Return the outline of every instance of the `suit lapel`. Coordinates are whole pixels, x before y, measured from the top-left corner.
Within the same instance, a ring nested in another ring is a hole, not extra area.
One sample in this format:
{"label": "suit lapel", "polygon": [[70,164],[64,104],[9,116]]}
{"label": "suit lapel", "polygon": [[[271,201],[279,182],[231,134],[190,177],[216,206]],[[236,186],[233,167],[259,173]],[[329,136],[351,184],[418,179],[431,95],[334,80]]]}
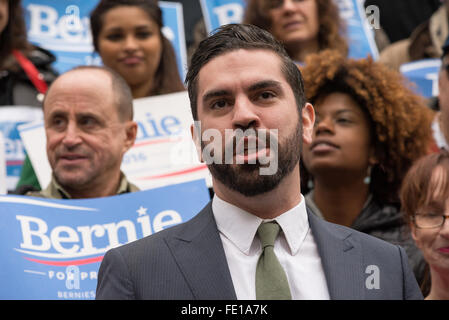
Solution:
{"label": "suit lapel", "polygon": [[184,225],[176,235],[165,239],[170,249],[194,295],[195,299],[217,299],[237,300],[226,258],[222,244],[212,211],[211,202],[196,216]]}
{"label": "suit lapel", "polygon": [[328,223],[307,210],[309,221],[313,236],[316,242],[323,266],[331,299],[335,300],[344,299],[364,299],[365,295],[365,274],[363,268],[363,262],[362,251],[360,245],[352,236],[352,230]]}

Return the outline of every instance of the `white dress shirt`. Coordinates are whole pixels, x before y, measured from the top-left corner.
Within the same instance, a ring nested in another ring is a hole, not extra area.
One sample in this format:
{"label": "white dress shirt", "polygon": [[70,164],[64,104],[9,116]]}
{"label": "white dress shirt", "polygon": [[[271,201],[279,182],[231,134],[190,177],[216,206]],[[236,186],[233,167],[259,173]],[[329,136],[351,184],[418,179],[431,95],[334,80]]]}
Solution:
{"label": "white dress shirt", "polygon": [[255,285],[255,277],[257,262],[262,251],[259,238],[256,234],[258,227],[262,222],[274,220],[279,224],[282,230],[274,243],[274,251],[286,273],[291,291],[292,299],[329,299],[329,293],[320,256],[309,225],[304,198],[301,194],[301,200],[298,205],[272,220],[264,220],[220,199],[215,193],[212,204],[213,212],[220,234],[237,298],[241,300],[256,300]]}

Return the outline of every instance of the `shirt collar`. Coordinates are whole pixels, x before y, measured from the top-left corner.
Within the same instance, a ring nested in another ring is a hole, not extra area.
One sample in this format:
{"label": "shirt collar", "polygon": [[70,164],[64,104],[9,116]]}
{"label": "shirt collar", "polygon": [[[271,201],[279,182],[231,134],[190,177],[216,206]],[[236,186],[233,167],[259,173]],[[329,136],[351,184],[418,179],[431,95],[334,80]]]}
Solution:
{"label": "shirt collar", "polygon": [[[256,233],[259,226],[264,220],[221,199],[215,193],[212,203],[213,212],[217,225],[219,231],[235,245],[239,250],[248,255]],[[304,197],[301,194],[301,200],[299,204],[275,218],[270,220],[275,220],[280,226],[284,234],[292,255],[297,254],[308,232],[309,226]]]}
{"label": "shirt collar", "polygon": [[[71,199],[70,195],[56,180],[53,175],[52,180],[46,189],[42,192],[46,197],[56,199]],[[132,190],[137,188],[130,183],[129,183],[126,177],[122,171],[119,186],[116,193],[117,194],[127,193],[135,190]]]}

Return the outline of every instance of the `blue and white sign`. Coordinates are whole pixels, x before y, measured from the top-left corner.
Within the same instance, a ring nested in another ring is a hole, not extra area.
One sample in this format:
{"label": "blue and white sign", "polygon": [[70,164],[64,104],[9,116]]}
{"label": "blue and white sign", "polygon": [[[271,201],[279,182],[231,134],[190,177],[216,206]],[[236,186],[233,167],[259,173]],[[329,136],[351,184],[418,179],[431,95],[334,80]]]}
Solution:
{"label": "blue and white sign", "polygon": [[[101,65],[101,58],[94,52],[90,27],[89,13],[96,7],[98,0],[87,1],[83,0],[23,0],[29,41],[50,51],[56,56],[57,60],[54,66],[57,71],[61,73],[80,65]],[[184,79],[186,65],[187,65],[182,7],[181,3],[172,3],[160,1],[159,4],[163,13],[164,28],[163,32],[171,42],[175,50],[180,76]]]}
{"label": "blue and white sign", "polygon": [[8,190],[15,190],[18,181],[20,177],[22,165],[25,158],[25,149],[18,131],[18,126],[31,122],[42,120],[43,117],[41,108],[32,107],[12,106],[10,107],[6,106],[1,108],[0,109],[0,131],[3,135],[3,143],[2,147],[4,151],[6,162],[6,185]]}
{"label": "blue and white sign", "polygon": [[233,23],[240,23],[243,19],[245,7],[246,5],[244,0],[200,0],[203,15],[207,31],[210,32],[214,30],[222,25]]}
{"label": "blue and white sign", "polygon": [[401,65],[400,71],[405,77],[416,85],[416,87],[412,88],[417,93],[427,98],[438,96],[439,91],[438,86],[438,74],[441,67],[441,59],[425,59]]}
{"label": "blue and white sign", "polygon": [[100,262],[107,250],[152,234],[190,219],[200,211],[210,199],[204,180],[190,182],[161,188],[104,198],[76,200],[52,200],[22,196],[0,196],[0,211],[2,216],[0,220],[0,300],[18,299],[22,300],[35,299],[94,299]]}
{"label": "blue and white sign", "polygon": [[[341,17],[346,21],[347,27],[347,32],[349,44],[349,57],[354,58],[365,58],[369,54],[376,60],[379,54],[370,25],[367,20],[364,8],[360,0],[336,0],[339,8]],[[207,31],[211,32],[222,25],[232,23],[240,23],[243,19],[246,4],[244,0],[201,0],[201,6],[206,26]]]}
{"label": "blue and white sign", "polygon": [[54,66],[57,71],[62,73],[78,65],[98,65],[101,61],[100,57],[93,55],[92,36],[91,38],[89,15],[99,1],[67,0],[58,1],[50,0],[23,0],[22,5],[25,10],[28,37],[29,41],[50,51],[55,55],[57,59]]}
{"label": "blue and white sign", "polygon": [[[366,13],[361,0],[337,0],[337,3],[340,10],[340,17],[346,22],[347,28],[347,33],[349,49],[349,54],[347,55],[351,58],[366,58],[369,54],[377,61],[379,54],[374,38],[372,27],[375,26],[368,24]],[[371,16],[375,14],[376,13],[372,13]]]}
{"label": "blue and white sign", "polygon": [[187,68],[187,61],[185,36],[184,27],[183,11],[182,4],[180,3],[167,2],[159,1],[159,6],[161,7],[163,16],[164,26],[162,31],[167,39],[170,41],[175,51],[177,60],[178,67],[182,80],[185,79]]}

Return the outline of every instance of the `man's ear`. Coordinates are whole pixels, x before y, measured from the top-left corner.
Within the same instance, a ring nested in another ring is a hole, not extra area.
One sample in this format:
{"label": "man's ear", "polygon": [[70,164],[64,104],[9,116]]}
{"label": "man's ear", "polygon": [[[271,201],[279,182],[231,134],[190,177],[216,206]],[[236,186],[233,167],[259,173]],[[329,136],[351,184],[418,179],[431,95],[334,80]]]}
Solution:
{"label": "man's ear", "polygon": [[125,123],[125,141],[124,145],[125,149],[125,152],[129,150],[134,144],[137,134],[138,125],[137,124],[135,121],[129,121]]}
{"label": "man's ear", "polygon": [[190,129],[193,142],[194,142],[197,153],[198,159],[201,161],[199,162],[204,162],[202,157],[201,140],[201,128],[200,123],[199,121],[195,121],[194,124],[191,124]]}
{"label": "man's ear", "polygon": [[302,133],[303,143],[308,144],[310,144],[312,140],[313,135],[313,131],[315,120],[315,114],[313,106],[309,103],[306,103],[304,107],[302,109]]}

